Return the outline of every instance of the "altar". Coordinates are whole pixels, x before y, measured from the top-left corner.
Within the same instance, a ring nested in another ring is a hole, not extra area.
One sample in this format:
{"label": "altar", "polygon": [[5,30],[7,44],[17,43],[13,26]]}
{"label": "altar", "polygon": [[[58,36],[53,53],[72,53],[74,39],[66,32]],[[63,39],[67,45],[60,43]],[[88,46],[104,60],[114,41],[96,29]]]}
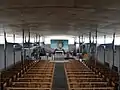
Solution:
{"label": "altar", "polygon": [[54,58],[54,60],[64,60],[65,56],[65,55],[64,51],[60,50],[59,51],[55,51]]}

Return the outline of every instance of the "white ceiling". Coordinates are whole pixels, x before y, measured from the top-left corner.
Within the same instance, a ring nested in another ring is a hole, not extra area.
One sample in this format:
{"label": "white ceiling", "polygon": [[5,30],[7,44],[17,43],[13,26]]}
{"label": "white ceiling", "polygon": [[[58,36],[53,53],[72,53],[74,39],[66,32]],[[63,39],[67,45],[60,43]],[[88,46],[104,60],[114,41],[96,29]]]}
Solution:
{"label": "white ceiling", "polygon": [[2,33],[4,28],[4,30],[8,33],[10,34],[14,33],[17,34],[22,35],[22,32],[23,28],[26,32],[26,35],[29,29],[35,36],[36,33],[40,35],[71,35],[76,36],[84,34],[87,35],[90,31],[94,33],[97,27],[98,33],[98,35],[102,35],[106,34],[108,35],[112,35],[112,33],[116,32],[117,35],[120,35],[120,0],[0,0],[0,31],[1,29],[0,33]]}

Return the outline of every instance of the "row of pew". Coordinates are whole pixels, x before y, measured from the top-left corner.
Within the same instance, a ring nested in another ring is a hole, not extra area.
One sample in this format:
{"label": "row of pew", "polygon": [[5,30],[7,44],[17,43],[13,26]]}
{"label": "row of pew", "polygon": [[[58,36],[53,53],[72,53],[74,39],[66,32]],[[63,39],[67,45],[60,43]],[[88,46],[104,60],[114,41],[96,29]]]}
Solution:
{"label": "row of pew", "polygon": [[12,76],[15,78],[11,80],[9,80],[9,83],[4,83],[3,88],[3,90],[53,90],[51,89],[52,87],[53,78],[54,70],[54,63],[52,62],[50,62],[46,60],[35,60],[37,61],[32,61],[32,63],[29,68],[26,69],[26,70],[19,73],[19,76]]}
{"label": "row of pew", "polygon": [[84,61],[85,64],[95,72],[101,74],[106,80],[110,82],[112,86],[116,87],[116,90],[117,90],[117,89],[119,82],[119,76],[118,72],[116,72],[112,70],[111,69],[106,67],[97,61],[91,60],[87,60],[89,61]]}
{"label": "row of pew", "polygon": [[109,84],[111,83],[109,82],[108,81],[104,79],[105,78],[95,72],[88,68],[84,63],[77,60],[72,60],[64,64],[65,71],[67,79],[68,85],[69,90],[115,90],[115,88]]}
{"label": "row of pew", "polygon": [[32,64],[33,64],[35,63],[31,60],[26,60],[23,62],[19,62],[14,65],[13,65],[5,70],[2,70],[1,73],[0,77],[1,75],[0,80],[0,84],[1,82],[0,87],[1,87],[5,86],[4,85],[9,83],[9,82],[17,77],[19,77],[20,73],[22,73],[26,71]]}

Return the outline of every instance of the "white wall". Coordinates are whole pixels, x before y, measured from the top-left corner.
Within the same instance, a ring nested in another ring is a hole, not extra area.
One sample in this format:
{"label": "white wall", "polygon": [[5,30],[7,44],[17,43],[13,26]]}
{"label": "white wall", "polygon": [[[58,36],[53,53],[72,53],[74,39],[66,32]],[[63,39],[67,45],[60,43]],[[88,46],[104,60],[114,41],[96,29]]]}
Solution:
{"label": "white wall", "polygon": [[113,64],[113,52],[112,47],[106,47],[106,52],[105,50],[106,56],[105,55],[106,59],[105,58],[106,62],[110,63],[109,64],[111,68]]}
{"label": "white wall", "polygon": [[[106,46],[105,55],[105,62],[109,63],[110,67],[112,68],[113,63],[113,51],[111,46],[107,47]],[[114,53],[115,54],[114,61],[114,66],[119,67],[120,53],[120,46],[116,46],[116,53]],[[104,49],[100,46],[98,49],[98,60],[102,63],[104,63]]]}
{"label": "white wall", "polygon": [[2,45],[0,45],[0,69],[4,68],[4,46]]}
{"label": "white wall", "polygon": [[119,60],[120,62],[120,46],[116,46],[116,50],[115,57],[114,65],[118,67],[119,67],[119,62],[120,64]]}
{"label": "white wall", "polygon": [[7,46],[6,57],[6,63],[7,67],[13,64],[14,63],[13,58],[13,45],[12,44],[8,44]]}
{"label": "white wall", "polygon": [[[6,66],[8,67],[14,63],[13,60],[13,46],[10,44],[7,45],[6,59]],[[2,44],[0,44],[0,70],[4,68],[4,45]],[[16,51],[15,54],[16,55],[15,58],[16,62],[20,61],[21,59],[21,51]]]}
{"label": "white wall", "polygon": [[17,62],[21,60],[21,51],[16,51],[15,54],[15,62]]}
{"label": "white wall", "polygon": [[104,50],[103,46],[99,46],[97,50],[98,50],[98,61],[99,61],[104,64]]}

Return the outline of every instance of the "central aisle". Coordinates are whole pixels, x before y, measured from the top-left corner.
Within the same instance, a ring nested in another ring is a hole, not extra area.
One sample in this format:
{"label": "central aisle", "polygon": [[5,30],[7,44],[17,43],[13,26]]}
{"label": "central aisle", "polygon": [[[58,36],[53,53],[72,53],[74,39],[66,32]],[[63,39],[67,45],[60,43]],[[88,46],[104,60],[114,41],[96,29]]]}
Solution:
{"label": "central aisle", "polygon": [[63,63],[59,62],[55,62],[55,68],[54,72],[53,83],[52,90],[68,90],[67,80],[66,77],[64,67],[64,61]]}

